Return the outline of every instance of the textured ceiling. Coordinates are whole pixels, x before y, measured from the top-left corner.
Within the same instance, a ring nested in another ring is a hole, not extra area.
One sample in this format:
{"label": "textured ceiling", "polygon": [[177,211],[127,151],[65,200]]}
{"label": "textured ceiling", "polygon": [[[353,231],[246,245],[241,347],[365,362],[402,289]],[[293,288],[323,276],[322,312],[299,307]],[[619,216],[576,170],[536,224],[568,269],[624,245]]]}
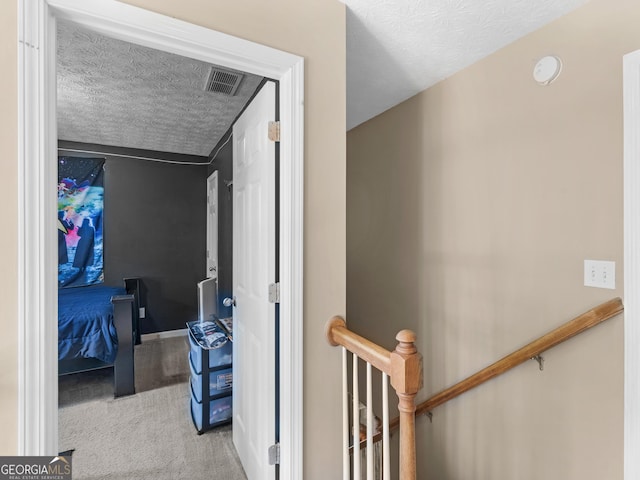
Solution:
{"label": "textured ceiling", "polygon": [[[73,141],[207,156],[258,86],[261,77],[246,76],[234,98],[202,91],[210,67],[202,62],[107,38],[65,22],[60,22],[58,36],[58,122],[59,138]],[[587,2],[583,0],[342,0],[347,6],[347,129],[352,128],[373,117]]]}
{"label": "textured ceiling", "polygon": [[260,84],[262,78],[247,74],[242,81],[235,96],[204,92],[204,88],[211,65],[195,60],[109,38],[61,20],[58,25],[57,87],[58,91],[58,137],[62,140],[177,153],[208,156]]}
{"label": "textured ceiling", "polygon": [[[343,0],[347,7],[347,125],[349,129],[377,115],[421,91],[589,1],[586,0]],[[541,56],[550,52],[540,52]]]}

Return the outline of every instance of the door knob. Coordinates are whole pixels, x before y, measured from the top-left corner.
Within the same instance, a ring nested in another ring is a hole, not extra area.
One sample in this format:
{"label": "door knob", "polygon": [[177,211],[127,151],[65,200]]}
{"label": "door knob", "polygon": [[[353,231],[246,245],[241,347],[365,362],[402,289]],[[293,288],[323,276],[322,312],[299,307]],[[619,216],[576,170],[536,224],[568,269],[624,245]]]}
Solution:
{"label": "door knob", "polygon": [[225,297],[223,300],[223,305],[226,307],[236,306],[236,302],[235,297]]}

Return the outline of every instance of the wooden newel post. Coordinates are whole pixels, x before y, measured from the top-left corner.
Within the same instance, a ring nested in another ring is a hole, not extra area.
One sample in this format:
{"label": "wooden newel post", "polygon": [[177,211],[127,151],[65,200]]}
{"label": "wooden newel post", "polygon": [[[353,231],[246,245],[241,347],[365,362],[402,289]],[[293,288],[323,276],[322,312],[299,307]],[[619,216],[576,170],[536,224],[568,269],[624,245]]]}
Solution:
{"label": "wooden newel post", "polygon": [[399,343],[391,354],[391,383],[399,397],[400,431],[400,480],[416,480],[415,417],[416,406],[415,401],[416,394],[422,387],[422,358],[415,345],[416,337],[415,333],[409,330],[402,330],[397,334],[396,339]]}

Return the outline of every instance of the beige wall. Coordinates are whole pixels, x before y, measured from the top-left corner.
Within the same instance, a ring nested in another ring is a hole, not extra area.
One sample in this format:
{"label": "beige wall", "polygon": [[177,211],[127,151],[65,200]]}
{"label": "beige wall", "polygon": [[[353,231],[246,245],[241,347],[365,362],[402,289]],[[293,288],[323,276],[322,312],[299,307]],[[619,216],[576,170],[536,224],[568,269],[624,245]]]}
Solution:
{"label": "beige wall", "polygon": [[[460,380],[591,307],[622,293],[623,229],[623,194],[622,55],[640,48],[640,4],[635,0],[596,0],[349,132],[347,142],[347,313],[350,326],[392,348],[394,333],[403,326],[416,330],[424,357],[425,381],[422,399]],[[533,361],[435,410],[433,423],[418,419],[419,479],[534,480],[542,479],[621,480],[623,476],[623,320],[620,316],[546,353],[543,373]],[[583,259],[615,260],[618,288],[614,291],[583,287]],[[536,60],[548,54],[559,55],[565,63],[561,76],[551,86],[539,87],[531,77]]]}
{"label": "beige wall", "polygon": [[[339,381],[335,376],[339,369],[339,353],[326,344],[323,334],[324,323],[331,315],[345,311],[345,88],[345,6],[337,1],[311,0],[300,2],[293,0],[226,2],[211,2],[207,0],[129,0],[128,3],[283,50],[305,57],[305,285],[304,330],[304,405],[305,479],[337,478],[340,465],[339,446],[340,442]],[[2,424],[1,454],[15,451],[16,379],[16,278],[15,269],[16,245],[12,235],[4,235],[1,250],[4,260],[1,301],[3,330],[0,358],[2,362],[0,405]],[[2,134],[2,171],[6,184],[15,186],[16,164],[16,80],[11,74],[2,78]],[[2,60],[8,72],[16,72],[16,9],[13,1],[0,4]],[[16,196],[6,191],[5,202],[9,225],[18,222],[18,214],[12,204]]]}
{"label": "beige wall", "polygon": [[[0,237],[0,244],[2,276],[0,280],[0,336],[0,364],[4,366],[0,371],[0,428],[3,433],[0,436],[0,455],[17,454],[17,400],[18,361],[17,338],[18,334],[17,315],[17,242],[14,229],[10,232]],[[0,91],[5,92],[0,98],[0,169],[0,177],[4,179],[5,189],[4,199],[7,219],[15,226],[19,220],[17,209],[17,65],[17,2],[3,2],[0,7],[0,64],[4,65],[6,74],[0,77]]]}

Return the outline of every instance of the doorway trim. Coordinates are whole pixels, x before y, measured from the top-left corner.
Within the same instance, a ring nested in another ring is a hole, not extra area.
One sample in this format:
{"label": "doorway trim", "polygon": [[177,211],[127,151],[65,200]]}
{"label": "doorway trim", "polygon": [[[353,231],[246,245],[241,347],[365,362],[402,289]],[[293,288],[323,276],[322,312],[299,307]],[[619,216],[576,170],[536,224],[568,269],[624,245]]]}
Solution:
{"label": "doorway trim", "polygon": [[623,67],[624,119],[624,297],[625,301],[624,326],[624,361],[625,365],[624,380],[624,478],[628,480],[640,478],[640,459],[637,454],[640,447],[640,295],[640,221],[640,50],[624,56]]}
{"label": "doorway trim", "polygon": [[55,228],[56,166],[57,147],[55,70],[56,18],[64,18],[111,37],[278,80],[280,84],[281,164],[280,179],[280,278],[281,292],[280,315],[280,407],[283,412],[280,425],[281,478],[294,480],[303,476],[303,257],[304,58],[112,0],[18,0],[18,207],[24,219],[18,228],[18,270],[19,274],[18,319],[19,326],[18,431],[18,451],[20,455],[54,455],[58,454],[57,401],[57,325],[52,319],[57,318],[57,277]]}

